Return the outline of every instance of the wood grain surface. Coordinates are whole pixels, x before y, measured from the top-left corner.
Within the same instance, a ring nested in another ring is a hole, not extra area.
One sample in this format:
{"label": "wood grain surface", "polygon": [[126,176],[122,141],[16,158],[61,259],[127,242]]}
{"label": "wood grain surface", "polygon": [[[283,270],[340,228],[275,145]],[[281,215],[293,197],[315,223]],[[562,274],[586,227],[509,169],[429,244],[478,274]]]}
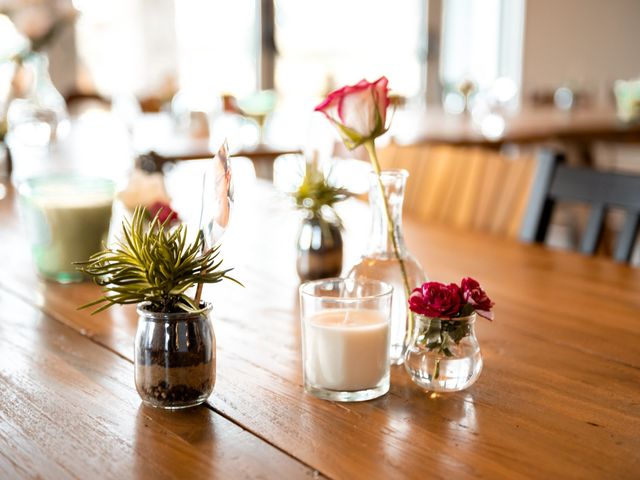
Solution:
{"label": "wood grain surface", "polygon": [[[393,368],[391,393],[371,402],[346,404],[321,401],[304,393],[302,386],[294,239],[298,220],[285,199],[264,183],[240,189],[232,223],[223,241],[224,259],[247,288],[221,284],[205,289],[205,296],[214,303],[213,321],[218,343],[218,379],[208,407],[176,415],[142,408],[134,389],[131,363],[136,317],[132,308],[116,308],[93,317],[75,308],[100,293],[92,284],[59,285],[39,280],[30,267],[29,248],[19,222],[11,188],[0,206],[0,329],[0,380],[11,396],[1,399],[0,473],[28,477],[55,471],[60,476],[100,476],[124,478],[156,474],[170,477],[185,472],[235,477],[298,478],[316,472],[333,478],[637,478],[640,464],[640,271],[607,260],[525,245],[480,234],[406,221],[405,232],[409,246],[432,279],[455,282],[467,274],[480,280],[496,303],[496,322],[478,322],[478,335],[486,365],[478,382],[467,391],[445,395],[427,394],[412,384],[402,368]],[[368,236],[367,206],[354,201],[342,206],[346,226],[346,264],[355,261]],[[72,447],[79,442],[89,450],[82,456]],[[151,455],[148,465],[137,456]]]}

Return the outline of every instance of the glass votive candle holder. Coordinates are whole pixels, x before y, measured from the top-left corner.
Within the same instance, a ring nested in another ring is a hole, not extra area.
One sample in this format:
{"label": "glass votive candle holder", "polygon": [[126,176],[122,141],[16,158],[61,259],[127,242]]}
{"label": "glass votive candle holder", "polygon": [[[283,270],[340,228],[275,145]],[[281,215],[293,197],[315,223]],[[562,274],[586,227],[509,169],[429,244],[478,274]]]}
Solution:
{"label": "glass votive candle holder", "polygon": [[59,174],[26,179],[19,187],[21,211],[31,245],[34,263],[38,272],[42,277],[63,283],[77,282],[85,279],[84,275],[76,269],[73,263],[88,260],[91,255],[101,250],[108,237],[115,191],[115,183],[109,179]]}
{"label": "glass votive candle holder", "polygon": [[306,392],[323,399],[335,401],[363,401],[376,398],[387,393],[390,385],[390,322],[392,286],[381,281],[332,278],[303,283],[300,287],[300,300],[302,331],[303,380]]}

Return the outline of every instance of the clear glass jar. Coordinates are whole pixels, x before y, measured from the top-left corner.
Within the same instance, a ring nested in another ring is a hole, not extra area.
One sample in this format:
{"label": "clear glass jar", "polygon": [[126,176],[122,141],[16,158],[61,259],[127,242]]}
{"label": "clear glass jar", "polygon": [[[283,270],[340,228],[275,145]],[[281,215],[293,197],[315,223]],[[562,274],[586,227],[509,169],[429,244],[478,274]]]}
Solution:
{"label": "clear glass jar", "polygon": [[[360,279],[365,278],[384,281],[394,287],[391,318],[391,347],[390,360],[392,364],[402,364],[404,357],[404,353],[410,337],[411,312],[408,308],[408,296],[400,264],[396,257],[388,227],[387,217],[376,173],[370,175],[370,191],[369,196],[372,217],[370,239],[366,252],[348,274],[350,278]],[[409,290],[421,285],[428,280],[419,261],[407,250],[402,231],[402,209],[408,172],[401,169],[382,171],[381,177],[394,227],[393,232],[407,276]]]}
{"label": "clear glass jar", "polygon": [[209,316],[212,306],[208,303],[199,313],[161,313],[148,310],[149,303],[145,302],[138,306],[139,321],[135,341],[135,380],[136,388],[143,402],[154,407],[169,409],[182,409],[202,404],[209,397],[215,384],[216,370],[215,337]]}
{"label": "clear glass jar", "polygon": [[390,386],[389,338],[392,289],[390,285],[379,281],[333,278],[307,282],[300,286],[300,308],[302,331],[303,378],[305,391],[324,400],[351,402],[371,400],[387,393]]}
{"label": "clear glass jar", "polygon": [[100,250],[107,242],[112,214],[112,207],[116,185],[112,180],[73,174],[56,174],[29,178],[21,183],[19,188],[21,215],[31,244],[33,260],[39,274],[44,278],[62,283],[79,282],[88,278],[78,270],[73,263],[85,261]]}
{"label": "clear glass jar", "polygon": [[474,313],[469,316],[449,319],[433,318],[416,314],[414,330],[411,342],[406,352],[404,366],[414,382],[421,387],[429,391],[442,392],[450,392],[459,391],[467,388],[475,382],[481,373],[483,363],[479,346],[474,329],[476,314]]}

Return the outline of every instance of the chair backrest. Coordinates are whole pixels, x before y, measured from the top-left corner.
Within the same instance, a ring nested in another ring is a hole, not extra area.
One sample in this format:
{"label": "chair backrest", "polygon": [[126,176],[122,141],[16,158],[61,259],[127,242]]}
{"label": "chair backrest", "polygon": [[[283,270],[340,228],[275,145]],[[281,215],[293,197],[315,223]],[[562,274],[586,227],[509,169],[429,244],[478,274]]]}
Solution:
{"label": "chair backrest", "polygon": [[414,219],[445,224],[464,229],[484,231],[517,239],[526,207],[535,167],[535,158],[526,156],[509,158],[494,150],[485,148],[422,144],[401,146],[393,143],[379,151],[379,159],[383,168],[405,168],[410,174],[405,197],[405,209]]}
{"label": "chair backrest", "polygon": [[590,205],[590,213],[586,228],[580,243],[580,251],[586,254],[594,254],[601,237],[607,212],[612,208],[622,208],[625,212],[625,221],[616,244],[614,255],[615,261],[626,262],[630,260],[638,231],[640,215],[640,176],[609,172],[598,171],[590,168],[573,167],[565,164],[563,154],[543,149],[538,156],[538,167],[521,233],[521,240],[529,242],[544,242],[555,205],[560,201],[580,202]]}

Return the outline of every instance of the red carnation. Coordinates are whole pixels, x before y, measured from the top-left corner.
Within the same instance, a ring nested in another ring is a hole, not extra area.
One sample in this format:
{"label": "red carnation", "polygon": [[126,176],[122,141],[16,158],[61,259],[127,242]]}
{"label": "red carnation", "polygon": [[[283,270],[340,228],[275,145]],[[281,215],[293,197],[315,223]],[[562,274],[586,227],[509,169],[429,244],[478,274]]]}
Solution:
{"label": "red carnation", "polygon": [[152,219],[157,215],[158,219],[161,224],[170,225],[175,222],[179,222],[180,220],[177,213],[167,204],[159,201],[156,201],[147,208],[148,213]]}
{"label": "red carnation", "polygon": [[447,285],[437,282],[426,282],[421,287],[415,288],[409,298],[410,309],[414,312],[420,314],[430,317],[449,318],[460,313],[463,304],[462,293],[459,287],[454,283]]}
{"label": "red carnation", "polygon": [[494,317],[491,311],[494,304],[483,289],[482,289],[477,281],[472,278],[469,277],[462,279],[461,284],[462,295],[464,302],[469,303],[478,314],[492,321]]}

